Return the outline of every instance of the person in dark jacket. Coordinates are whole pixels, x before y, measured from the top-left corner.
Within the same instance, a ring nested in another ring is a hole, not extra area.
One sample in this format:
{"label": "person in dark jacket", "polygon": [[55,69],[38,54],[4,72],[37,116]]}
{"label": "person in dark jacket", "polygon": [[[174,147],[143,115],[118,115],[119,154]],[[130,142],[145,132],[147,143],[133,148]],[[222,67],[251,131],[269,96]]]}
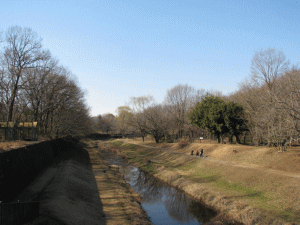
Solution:
{"label": "person in dark jacket", "polygon": [[203,154],[204,150],[202,149],[201,148],[200,157],[203,157]]}

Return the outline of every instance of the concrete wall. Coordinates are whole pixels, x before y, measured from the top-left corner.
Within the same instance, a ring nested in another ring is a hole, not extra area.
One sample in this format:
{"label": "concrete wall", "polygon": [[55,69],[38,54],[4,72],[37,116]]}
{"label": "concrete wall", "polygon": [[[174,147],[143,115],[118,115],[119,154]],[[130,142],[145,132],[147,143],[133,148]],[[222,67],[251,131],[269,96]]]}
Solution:
{"label": "concrete wall", "polygon": [[6,202],[10,202],[20,194],[24,188],[28,186],[40,172],[42,172],[46,167],[50,166],[53,162],[60,154],[74,146],[72,141],[60,139],[55,139],[57,140],[48,141],[24,147],[1,153],[0,154],[0,201]]}

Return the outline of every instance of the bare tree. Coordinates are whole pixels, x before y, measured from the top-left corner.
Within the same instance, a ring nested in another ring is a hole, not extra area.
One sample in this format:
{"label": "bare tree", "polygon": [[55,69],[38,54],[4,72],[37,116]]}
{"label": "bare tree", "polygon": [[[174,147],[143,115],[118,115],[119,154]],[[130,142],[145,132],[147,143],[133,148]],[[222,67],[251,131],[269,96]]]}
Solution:
{"label": "bare tree", "polygon": [[116,111],[117,111],[117,116],[115,120],[116,124],[116,126],[118,130],[123,137],[125,137],[125,134],[128,134],[132,132],[132,127],[130,121],[132,121],[133,114],[130,108],[131,107],[125,106],[121,106],[119,107],[118,107]]}
{"label": "bare tree", "polygon": [[42,49],[41,38],[29,28],[12,27],[7,30],[3,50],[0,54],[0,116],[1,120],[12,121],[16,122],[21,121],[37,121],[39,125],[40,133],[51,136],[78,135],[88,132],[91,126],[90,122],[89,109],[85,104],[84,93],[76,82],[71,72],[67,70],[62,66],[58,66],[58,61],[51,58],[50,52]]}
{"label": "bare tree", "polygon": [[277,121],[279,121],[278,104],[275,100],[274,96],[276,92],[276,83],[281,76],[288,70],[289,64],[283,52],[271,48],[254,53],[252,61],[251,69],[252,77],[253,81],[259,86],[261,91],[263,91],[262,94],[256,96],[260,99],[260,103],[264,106],[263,110],[265,120],[261,121],[261,125],[264,125],[264,135],[268,141],[268,145],[272,145],[272,140],[275,134],[273,133],[277,130],[278,131]]}
{"label": "bare tree", "polygon": [[110,114],[99,115],[98,118],[98,129],[102,132],[108,133],[112,133],[115,129],[115,117],[114,115],[109,113]]}
{"label": "bare tree", "polygon": [[294,68],[289,71],[280,79],[279,79],[277,83],[275,97],[277,102],[280,104],[279,107],[283,112],[284,116],[289,118],[292,125],[291,125],[294,129],[295,131],[300,132],[300,93],[299,89],[300,85],[300,70],[296,68]]}
{"label": "bare tree", "polygon": [[51,82],[51,75],[55,70],[57,66],[58,62],[52,58],[49,58],[49,59],[41,61],[36,68],[28,69],[24,72],[26,81],[24,87],[26,95],[27,100],[28,99],[31,110],[32,108],[33,114],[33,121],[38,121],[41,113],[42,113],[42,105],[44,100],[45,102],[45,94],[48,87],[50,85],[49,82]]}
{"label": "bare tree", "polygon": [[168,111],[165,106],[161,105],[155,105],[147,108],[144,112],[146,119],[147,128],[149,132],[154,138],[157,144],[160,140],[165,137],[168,132],[168,131],[170,124],[170,120],[168,116]]}
{"label": "bare tree", "polygon": [[168,91],[165,98],[165,104],[170,106],[169,109],[170,109],[170,113],[174,120],[173,123],[174,123],[178,133],[177,134],[179,138],[182,138],[184,130],[184,126],[188,123],[187,114],[188,110],[195,104],[194,98],[195,100],[197,91],[193,87],[186,85],[188,84],[184,85],[179,84]]}
{"label": "bare tree", "polygon": [[8,110],[7,121],[12,121],[13,119],[14,107],[16,99],[17,98],[19,89],[23,88],[24,82],[23,78],[25,69],[36,67],[36,63],[49,57],[49,51],[43,51],[42,48],[41,39],[29,28],[22,28],[17,26],[15,27],[11,27],[7,30],[6,35],[6,40],[7,46],[5,46],[4,51],[3,57],[1,61],[1,64],[5,72],[6,78],[4,80],[6,84],[9,89],[8,91],[9,95]]}
{"label": "bare tree", "polygon": [[154,101],[152,96],[142,96],[140,97],[132,97],[130,100],[130,105],[133,112],[133,116],[132,119],[131,124],[139,133],[142,137],[143,141],[148,132],[147,125],[147,119],[145,114],[145,110],[152,105],[153,105],[153,101]]}
{"label": "bare tree", "polygon": [[272,90],[275,81],[287,71],[289,67],[289,63],[286,59],[284,53],[273,48],[267,48],[269,49],[259,51],[255,53],[252,60],[251,69],[252,77],[255,82],[261,86],[265,84],[267,84],[269,90]]}

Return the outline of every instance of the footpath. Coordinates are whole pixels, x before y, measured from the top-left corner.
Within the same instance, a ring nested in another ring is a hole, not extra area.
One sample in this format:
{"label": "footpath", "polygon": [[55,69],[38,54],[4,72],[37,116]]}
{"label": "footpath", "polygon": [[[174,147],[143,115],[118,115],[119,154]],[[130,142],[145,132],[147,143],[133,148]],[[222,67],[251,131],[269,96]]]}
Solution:
{"label": "footpath", "polygon": [[102,204],[103,211],[105,216],[105,221],[107,225],[137,225],[139,224],[148,225],[152,224],[143,210],[140,204],[140,199],[139,195],[134,192],[126,182],[119,172],[117,166],[109,166],[102,158],[99,152],[99,148],[95,146],[96,147],[88,147],[87,149],[89,153],[94,174],[100,197]]}

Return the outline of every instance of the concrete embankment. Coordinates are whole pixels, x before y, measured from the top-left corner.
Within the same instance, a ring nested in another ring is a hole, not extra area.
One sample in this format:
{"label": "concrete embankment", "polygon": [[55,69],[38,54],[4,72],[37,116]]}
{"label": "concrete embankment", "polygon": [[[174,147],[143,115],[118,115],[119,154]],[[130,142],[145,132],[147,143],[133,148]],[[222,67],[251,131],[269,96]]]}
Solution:
{"label": "concrete embankment", "polygon": [[78,145],[73,145],[72,147],[64,150],[53,164],[47,168],[38,176],[35,179],[15,200],[26,201],[40,201],[40,213],[39,217],[27,224],[35,225],[40,224],[71,224],[69,225],[94,224],[106,224],[101,202],[96,183],[88,152]]}
{"label": "concrete embankment", "polygon": [[0,200],[3,202],[9,202],[13,200],[22,190],[34,180],[34,178],[46,168],[53,163],[54,160],[61,154],[72,146],[72,142],[60,139],[38,143],[33,145],[29,145],[25,147],[14,149],[10,151],[4,152],[0,154]]}
{"label": "concrete embankment", "polygon": [[[36,177],[31,176],[32,182],[18,194],[14,193],[9,197],[14,201],[20,200],[20,202],[40,201],[39,217],[28,223],[28,225],[53,224],[79,224],[99,225],[122,224],[151,224],[138,202],[138,196],[134,193],[130,189],[118,172],[108,166],[97,153],[97,149],[87,143],[83,143],[75,144],[71,142],[59,142],[54,144],[53,142],[46,142],[39,145],[31,147],[32,151],[21,149],[16,152],[11,151],[15,156],[19,154],[24,157],[32,157],[32,161],[27,161],[27,165],[31,169],[22,174],[29,176],[27,173],[35,168],[41,170]],[[22,170],[13,170],[16,176],[21,177],[18,173]],[[26,160],[19,159],[19,162],[23,162],[24,167],[26,164]],[[19,181],[18,185],[22,185],[22,181]],[[42,160],[39,165],[38,159]],[[29,164],[33,162],[34,166]],[[40,150],[43,154],[38,152]]]}

